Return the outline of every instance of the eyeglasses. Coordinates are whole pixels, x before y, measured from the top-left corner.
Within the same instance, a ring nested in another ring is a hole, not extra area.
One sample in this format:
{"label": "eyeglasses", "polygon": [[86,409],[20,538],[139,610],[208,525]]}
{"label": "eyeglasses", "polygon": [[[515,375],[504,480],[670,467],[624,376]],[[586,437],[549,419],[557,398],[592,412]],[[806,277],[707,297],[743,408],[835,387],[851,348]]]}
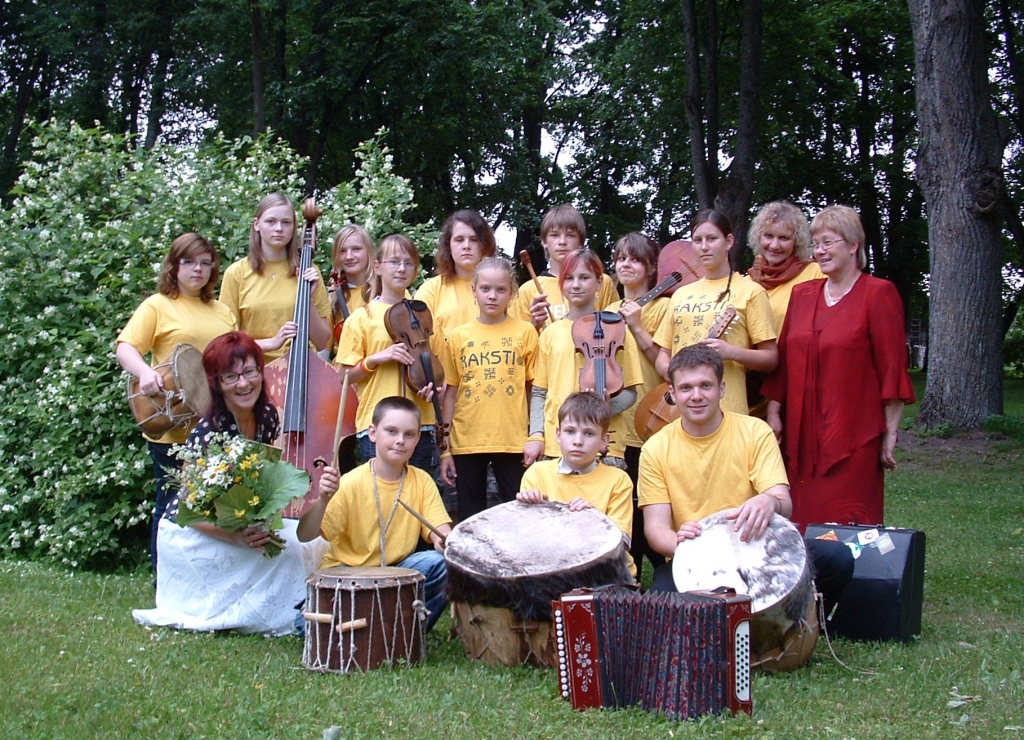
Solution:
{"label": "eyeglasses", "polygon": [[821,248],[829,251],[834,245],[840,242],[847,242],[843,237],[838,239],[823,240],[818,242],[811,242],[811,248],[815,250]]}
{"label": "eyeglasses", "polygon": [[241,373],[230,372],[221,374],[219,377],[221,384],[225,386],[231,386],[236,385],[243,377],[247,380],[252,381],[259,377],[262,373],[261,369],[257,367],[244,368]]}
{"label": "eyeglasses", "polygon": [[408,269],[412,269],[416,266],[412,261],[406,260],[389,259],[381,261],[381,263],[395,269],[402,267]]}
{"label": "eyeglasses", "polygon": [[179,264],[186,269],[193,269],[197,264],[203,269],[212,269],[214,263],[209,260],[179,259]]}

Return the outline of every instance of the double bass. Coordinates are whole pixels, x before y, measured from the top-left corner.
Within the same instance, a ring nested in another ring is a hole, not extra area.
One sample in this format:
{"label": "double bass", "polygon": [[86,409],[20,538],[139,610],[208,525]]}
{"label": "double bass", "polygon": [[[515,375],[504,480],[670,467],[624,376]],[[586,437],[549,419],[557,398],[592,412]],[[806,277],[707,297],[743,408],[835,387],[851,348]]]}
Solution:
{"label": "double bass", "polygon": [[[281,412],[282,432],[277,444],[282,448],[282,458],[309,473],[312,484],[304,499],[293,501],[281,514],[286,517],[300,517],[319,497],[319,481],[322,469],[314,464],[316,458],[335,459],[334,441],[342,395],[342,382],[337,372],[310,347],[309,338],[310,314],[312,307],[312,286],[300,276],[312,266],[317,236],[316,221],[322,213],[311,198],[306,200],[302,210],[304,221],[298,283],[293,320],[297,325],[297,333],[286,354],[265,367],[265,379],[270,399]],[[355,404],[346,403],[341,427],[343,436],[355,438]]]}

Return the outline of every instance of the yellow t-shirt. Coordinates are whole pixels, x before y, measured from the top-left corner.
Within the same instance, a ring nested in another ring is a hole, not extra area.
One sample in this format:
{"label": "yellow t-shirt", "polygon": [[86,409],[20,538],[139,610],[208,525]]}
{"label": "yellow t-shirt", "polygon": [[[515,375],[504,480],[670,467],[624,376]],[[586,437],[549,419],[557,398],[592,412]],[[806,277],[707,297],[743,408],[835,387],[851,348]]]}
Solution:
{"label": "yellow t-shirt", "polygon": [[781,332],[794,286],[804,282],[825,277],[816,261],[810,261],[797,276],[788,282],[773,288],[767,291],[774,318],[776,331],[781,334]]}
{"label": "yellow t-shirt", "polygon": [[[276,335],[282,325],[294,319],[295,303],[298,286],[298,276],[290,276],[288,260],[267,261],[262,275],[257,274],[250,265],[246,257],[230,265],[224,274],[219,298],[234,314],[240,329],[257,340],[270,338]],[[326,289],[321,278],[311,299],[319,315],[331,323],[330,305]],[[267,363],[285,354],[291,343],[287,342],[279,350],[264,352]]]}
{"label": "yellow t-shirt", "polygon": [[[150,366],[155,367],[169,358],[175,346],[182,343],[193,345],[202,352],[215,337],[237,329],[235,319],[228,307],[216,300],[206,303],[199,298],[180,294],[176,299],[160,294],[155,294],[143,300],[115,341],[128,343],[142,355],[151,354]],[[158,439],[145,438],[163,444],[180,444],[185,442],[193,424],[185,428],[174,428]]]}
{"label": "yellow t-shirt", "polygon": [[[673,295],[671,308],[653,338],[660,347],[669,349],[672,355],[684,347],[695,344],[705,338],[716,317],[728,306],[733,306],[737,313],[736,319],[722,338],[730,344],[748,349],[761,342],[778,338],[768,297],[764,289],[746,276],[733,273],[729,294],[722,303],[716,303],[717,296],[726,288],[728,278],[711,280],[704,278],[679,288]],[[725,366],[726,393],[722,403],[722,409],[744,414],[748,414],[745,366],[727,359]]]}
{"label": "yellow t-shirt", "polygon": [[[551,310],[556,320],[563,318],[568,314],[568,304],[565,300],[558,286],[558,277],[540,275],[538,279],[543,292],[547,295]],[[533,298],[539,293],[531,278],[526,281],[520,288],[515,299],[509,306],[509,315],[530,322],[531,320],[530,308]],[[603,310],[608,306],[619,299],[614,283],[608,275],[604,274],[602,278],[601,285],[595,298],[595,306],[597,310]],[[550,321],[545,327],[550,326]]]}
{"label": "yellow t-shirt", "polygon": [[[391,306],[375,299],[362,308],[352,313],[343,328],[335,361],[336,365],[355,366],[366,357],[384,350],[395,343],[388,333],[384,323],[384,315]],[[421,410],[423,425],[433,425],[436,419],[432,403],[425,402],[405,384],[403,366],[396,362],[387,362],[372,369],[366,377],[358,383],[359,404],[356,415],[356,430],[361,433],[369,427],[376,404],[384,398],[394,396],[405,396],[415,401]]]}
{"label": "yellow t-shirt", "polygon": [[[321,569],[344,564],[353,567],[380,566],[380,525],[374,495],[374,477],[369,462],[342,476],[337,491],[327,506],[321,525],[321,535],[330,543],[321,563]],[[399,483],[376,480],[381,512],[385,523],[394,509],[394,516],[386,532],[386,561],[389,566],[399,563],[415,550],[419,538],[429,541],[429,530],[400,505],[396,505]],[[417,511],[435,527],[451,523],[435,484],[428,473],[408,465],[400,499]]]}
{"label": "yellow t-shirt", "polygon": [[673,529],[677,529],[685,522],[698,520],[725,509],[737,507],[750,498],[778,484],[789,484],[779,447],[771,429],[763,420],[725,411],[723,422],[715,432],[705,437],[692,437],[685,432],[680,422],[673,422],[652,436],[640,451],[638,494],[639,506],[668,503],[672,506]]}
{"label": "yellow t-shirt", "polygon": [[[568,396],[579,390],[579,373],[584,364],[583,355],[576,352],[572,336],[572,322],[568,319],[559,319],[541,334],[534,385],[547,390],[544,412],[545,456],[558,457],[562,454],[556,438],[559,408]],[[617,355],[623,371],[623,387],[628,388],[641,385],[643,380],[636,343],[631,334],[627,329],[622,351]],[[625,454],[626,426],[624,414],[618,414],[612,418],[609,430],[611,437],[608,454],[613,457],[623,458]]]}
{"label": "yellow t-shirt", "polygon": [[[626,424],[626,445],[630,447],[642,447],[645,441],[635,432],[635,416],[637,405],[648,393],[663,382],[654,365],[638,347],[638,357],[642,373],[643,383],[641,387],[637,389],[637,403],[622,413]],[[656,299],[641,308],[641,324],[653,338],[669,310],[671,303],[671,298],[662,296]],[[623,302],[619,300],[609,306],[605,310],[617,312]]]}
{"label": "yellow t-shirt", "polygon": [[444,282],[439,275],[426,280],[417,290],[415,298],[424,302],[432,313],[434,334],[445,340],[453,329],[479,317],[479,310],[472,292],[472,279],[455,276]]}
{"label": "yellow t-shirt", "polygon": [[441,356],[448,383],[458,389],[450,438],[452,454],[499,453],[522,453],[529,426],[526,384],[533,380],[538,344],[538,334],[530,323],[511,317],[498,324],[483,324],[475,319],[451,330]]}

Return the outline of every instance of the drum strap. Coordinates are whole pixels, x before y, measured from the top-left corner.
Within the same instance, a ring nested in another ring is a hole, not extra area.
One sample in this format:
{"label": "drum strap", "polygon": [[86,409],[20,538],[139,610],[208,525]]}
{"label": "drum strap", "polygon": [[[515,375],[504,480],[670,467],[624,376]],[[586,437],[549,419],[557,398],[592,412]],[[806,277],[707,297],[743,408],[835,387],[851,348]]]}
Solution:
{"label": "drum strap", "polygon": [[386,535],[395,515],[403,489],[407,468],[404,468],[398,483],[398,488],[393,506],[386,522],[384,521],[377,482],[372,459],[370,465],[371,473],[373,477],[373,491],[380,532],[380,547],[381,567],[387,567],[386,556]]}

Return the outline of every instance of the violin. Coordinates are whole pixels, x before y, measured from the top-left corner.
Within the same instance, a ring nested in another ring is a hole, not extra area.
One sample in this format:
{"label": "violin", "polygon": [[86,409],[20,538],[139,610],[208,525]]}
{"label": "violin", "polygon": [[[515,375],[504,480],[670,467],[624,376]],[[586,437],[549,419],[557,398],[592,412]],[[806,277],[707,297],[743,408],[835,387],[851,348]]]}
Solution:
{"label": "violin", "polygon": [[405,346],[414,359],[414,364],[405,367],[404,372],[406,385],[417,393],[429,384],[433,384],[432,404],[435,412],[438,449],[444,452],[448,447],[448,430],[443,421],[439,391],[444,382],[444,371],[440,361],[431,350],[430,339],[433,333],[432,314],[424,301],[405,299],[389,307],[384,317],[385,326],[391,338]]}
{"label": "violin", "polygon": [[[641,399],[636,408],[634,420],[636,433],[645,441],[658,431],[679,418],[681,414],[675,403],[671,393],[671,386],[669,382],[664,382],[653,389]],[[737,317],[736,309],[732,306],[727,306],[716,318],[707,335],[707,339],[716,339],[723,336]]]}
{"label": "violin", "polygon": [[598,396],[606,400],[618,394],[623,389],[623,371],[616,357],[618,351],[622,349],[625,341],[626,325],[621,315],[611,312],[599,311],[574,320],[572,327],[572,335],[576,351],[584,355],[584,365],[580,372],[579,381],[579,388],[593,389]]}
{"label": "violin", "polygon": [[336,347],[339,343],[344,323],[350,316],[350,310],[345,299],[344,288],[347,284],[347,278],[336,269],[332,269],[328,282],[328,289],[330,293],[332,318],[334,325],[332,341],[332,346]]}
{"label": "violin", "polygon": [[338,373],[309,346],[309,332],[312,286],[300,277],[312,265],[317,236],[316,221],[322,212],[312,199],[307,199],[302,210],[305,219],[300,257],[299,276],[293,319],[298,326],[296,337],[291,341],[288,353],[266,366],[264,375],[268,394],[275,406],[282,409],[282,433],[278,442],[282,449],[282,458],[309,473],[312,484],[304,499],[292,503],[282,512],[285,517],[298,517],[319,498],[318,482],[322,471],[314,465],[317,458],[333,459],[337,451],[333,449],[337,426],[354,442],[355,426],[355,403],[350,403],[341,414],[342,384]]}
{"label": "violin", "polygon": [[658,280],[663,280],[673,273],[680,273],[681,281],[670,288],[665,292],[671,296],[678,287],[689,284],[705,276],[705,272],[699,261],[692,247],[692,242],[685,240],[676,240],[665,245],[659,253],[658,266]]}

